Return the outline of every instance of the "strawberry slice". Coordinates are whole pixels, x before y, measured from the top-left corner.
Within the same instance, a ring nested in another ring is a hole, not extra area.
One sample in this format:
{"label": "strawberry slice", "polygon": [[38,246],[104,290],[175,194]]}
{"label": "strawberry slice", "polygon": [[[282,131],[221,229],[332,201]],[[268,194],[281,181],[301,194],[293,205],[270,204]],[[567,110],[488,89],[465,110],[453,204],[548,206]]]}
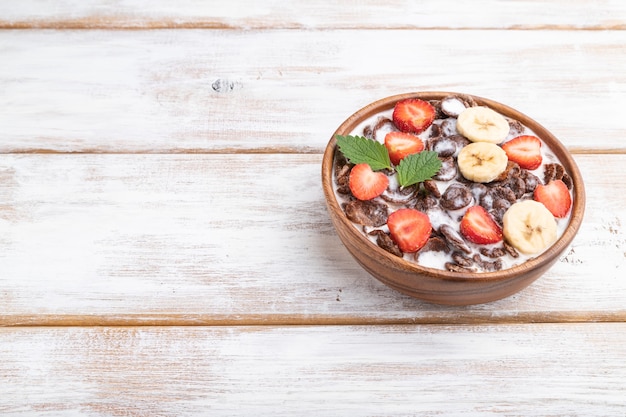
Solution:
{"label": "strawberry slice", "polygon": [[406,208],[402,208],[389,215],[387,223],[392,238],[403,252],[411,253],[419,250],[426,244],[432,231],[432,227],[428,216],[424,213],[415,209]]}
{"label": "strawberry slice", "polygon": [[391,162],[395,165],[398,165],[403,158],[409,155],[421,152],[424,148],[424,144],[420,138],[412,134],[396,131],[386,133],[384,144],[388,151]]}
{"label": "strawberry slice", "polygon": [[570,193],[565,183],[561,180],[552,180],[545,185],[540,184],[536,187],[533,196],[535,200],[542,203],[555,217],[560,218],[566,217],[572,204],[572,201]]}
{"label": "strawberry slice", "polygon": [[419,134],[428,128],[434,120],[436,113],[435,108],[429,103],[423,100],[417,99],[405,99],[396,103],[393,112],[392,119],[397,128],[403,132]]}
{"label": "strawberry slice", "polygon": [[521,168],[531,170],[537,169],[542,164],[541,143],[540,139],[534,136],[524,135],[512,139],[502,145],[502,149],[506,152],[508,159],[518,164]]}
{"label": "strawberry slice", "polygon": [[389,179],[383,172],[374,172],[367,163],[361,163],[354,166],[350,172],[349,181],[349,187],[354,197],[360,200],[370,200],[382,194],[389,185]]}
{"label": "strawberry slice", "polygon": [[487,244],[499,242],[503,239],[503,235],[502,230],[487,211],[481,206],[472,206],[467,210],[460,223],[460,231],[463,236],[472,242],[478,244]]}

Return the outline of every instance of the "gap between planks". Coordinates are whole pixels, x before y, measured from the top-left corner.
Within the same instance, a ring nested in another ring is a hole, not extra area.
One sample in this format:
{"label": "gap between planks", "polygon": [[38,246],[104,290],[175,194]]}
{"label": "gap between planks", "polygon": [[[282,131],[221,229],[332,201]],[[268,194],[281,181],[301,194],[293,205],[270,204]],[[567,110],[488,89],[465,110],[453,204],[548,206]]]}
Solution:
{"label": "gap between planks", "polygon": [[255,314],[238,317],[223,315],[195,314],[162,314],[106,315],[0,315],[0,327],[142,327],[159,326],[182,327],[205,326],[227,326],[232,327],[255,326],[344,326],[367,325],[482,325],[505,324],[610,323],[626,323],[626,311],[546,312],[525,312],[499,313],[456,310],[448,312],[434,313],[421,317],[369,317],[310,315],[271,315]]}
{"label": "gap between planks", "polygon": [[543,25],[513,25],[506,27],[465,27],[431,26],[393,25],[395,26],[366,24],[319,26],[311,26],[297,23],[277,24],[270,24],[234,25],[221,22],[208,21],[188,22],[165,21],[136,23],[136,22],[121,23],[115,19],[111,21],[103,20],[78,19],[74,20],[27,21],[5,22],[0,22],[0,30],[108,30],[131,31],[181,29],[234,30],[257,30],[261,31],[282,30],[299,30],[316,31],[339,30],[387,30],[430,31],[452,30],[459,31],[465,30],[470,31],[574,31],[617,31],[626,30],[626,23],[620,23],[586,26],[541,24]]}
{"label": "gap between planks", "polygon": [[[87,149],[72,151],[62,151],[51,149],[17,149],[0,153],[0,155],[27,154],[66,155],[81,155],[86,154],[109,155],[172,155],[187,154],[200,155],[204,154],[209,155],[219,155],[224,154],[228,155],[247,154],[251,155],[256,154],[294,154],[292,155],[305,154],[312,155],[324,153],[324,149],[320,149],[315,147],[260,147],[258,148],[230,148],[208,149],[196,148],[162,149],[152,151],[148,150],[133,151],[127,150],[121,150],[117,151],[109,150]],[[619,155],[626,154],[626,148],[622,149],[618,148],[606,149],[584,148],[568,148],[569,152],[574,155]]]}
{"label": "gap between planks", "polygon": [[[185,148],[161,149],[152,151],[150,150],[141,150],[137,151],[123,150],[116,151],[114,150],[86,149],[71,151],[63,151],[52,149],[38,148],[40,149],[17,149],[0,153],[0,155],[27,154],[34,154],[67,155],[77,154],[126,155],[157,155],[180,154],[205,154],[209,155],[220,154],[323,154],[324,150],[311,147],[259,147],[257,148],[221,148],[217,149]],[[625,150],[620,153],[626,153]]]}

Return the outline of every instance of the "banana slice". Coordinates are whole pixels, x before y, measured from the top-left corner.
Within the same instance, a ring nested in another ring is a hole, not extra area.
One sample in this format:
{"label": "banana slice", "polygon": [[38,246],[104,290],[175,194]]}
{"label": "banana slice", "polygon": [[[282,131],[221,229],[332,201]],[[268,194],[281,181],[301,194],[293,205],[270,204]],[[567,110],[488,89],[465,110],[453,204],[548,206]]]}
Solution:
{"label": "banana slice", "polygon": [[457,130],[465,137],[474,142],[486,142],[498,144],[504,141],[509,133],[510,127],[506,119],[501,115],[488,107],[478,106],[467,108],[460,113],[457,119]]}
{"label": "banana slice", "polygon": [[457,159],[458,167],[464,177],[471,181],[485,183],[490,182],[497,178],[507,167],[508,158],[505,151],[496,144],[485,142],[474,142],[462,148],[458,155]]}
{"label": "banana slice", "polygon": [[520,252],[527,254],[536,254],[542,252],[555,242],[557,238],[557,224],[555,218],[543,204],[532,200],[525,200],[514,204],[505,212],[503,219],[503,234],[505,239]]}

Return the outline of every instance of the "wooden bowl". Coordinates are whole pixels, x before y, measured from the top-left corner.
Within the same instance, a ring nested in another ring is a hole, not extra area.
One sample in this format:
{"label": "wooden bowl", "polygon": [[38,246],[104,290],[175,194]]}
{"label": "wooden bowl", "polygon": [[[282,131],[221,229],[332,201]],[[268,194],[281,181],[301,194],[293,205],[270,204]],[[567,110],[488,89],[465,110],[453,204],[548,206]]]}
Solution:
{"label": "wooden bowl", "polygon": [[388,97],[369,104],[345,120],[333,134],[326,148],[322,163],[322,184],[330,217],[340,239],[351,254],[366,271],[385,284],[401,292],[422,300],[438,304],[465,305],[484,303],[500,299],[516,293],[531,284],[552,266],[571,243],[578,231],[582,221],[585,207],[585,193],[582,177],[574,160],[563,144],[546,129],[534,120],[510,107],[485,98],[471,96],[478,105],[490,107],[505,116],[518,120],[533,131],[551,148],[573,180],[573,201],[570,222],[561,237],[543,253],[517,266],[493,272],[473,272],[463,273],[424,267],[396,256],[382,249],[367,239],[345,215],[335,195],[333,185],[333,163],[336,150],[336,135],[348,135],[359,123],[380,112],[392,109],[397,101],[409,98],[419,98],[425,100],[440,100],[453,92],[415,92]]}

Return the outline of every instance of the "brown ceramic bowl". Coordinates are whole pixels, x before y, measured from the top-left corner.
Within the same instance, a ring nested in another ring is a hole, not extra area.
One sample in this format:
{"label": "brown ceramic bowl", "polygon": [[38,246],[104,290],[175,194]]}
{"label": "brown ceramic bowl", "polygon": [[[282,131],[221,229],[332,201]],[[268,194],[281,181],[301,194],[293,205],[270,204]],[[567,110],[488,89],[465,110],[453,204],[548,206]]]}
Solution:
{"label": "brown ceramic bowl", "polygon": [[385,284],[405,294],[433,303],[455,305],[466,305],[484,303],[500,299],[511,295],[530,285],[553,265],[572,242],[581,225],[585,206],[585,193],[582,177],[574,160],[563,144],[545,128],[529,117],[509,107],[491,100],[471,95],[478,105],[487,106],[508,117],[518,120],[531,129],[552,149],[573,180],[573,202],[570,222],[562,236],[546,251],[534,258],[514,267],[494,272],[473,272],[463,273],[424,267],[396,256],[382,249],[367,239],[344,214],[336,198],[333,187],[333,163],[336,150],[335,135],[347,135],[361,122],[379,112],[392,109],[397,101],[408,98],[418,98],[426,100],[438,100],[450,94],[459,94],[448,92],[420,92],[397,95],[378,100],[364,107],[345,120],[333,134],[326,148],[322,163],[322,182],[328,209],[333,224],[341,240],[350,253],[365,270]]}

